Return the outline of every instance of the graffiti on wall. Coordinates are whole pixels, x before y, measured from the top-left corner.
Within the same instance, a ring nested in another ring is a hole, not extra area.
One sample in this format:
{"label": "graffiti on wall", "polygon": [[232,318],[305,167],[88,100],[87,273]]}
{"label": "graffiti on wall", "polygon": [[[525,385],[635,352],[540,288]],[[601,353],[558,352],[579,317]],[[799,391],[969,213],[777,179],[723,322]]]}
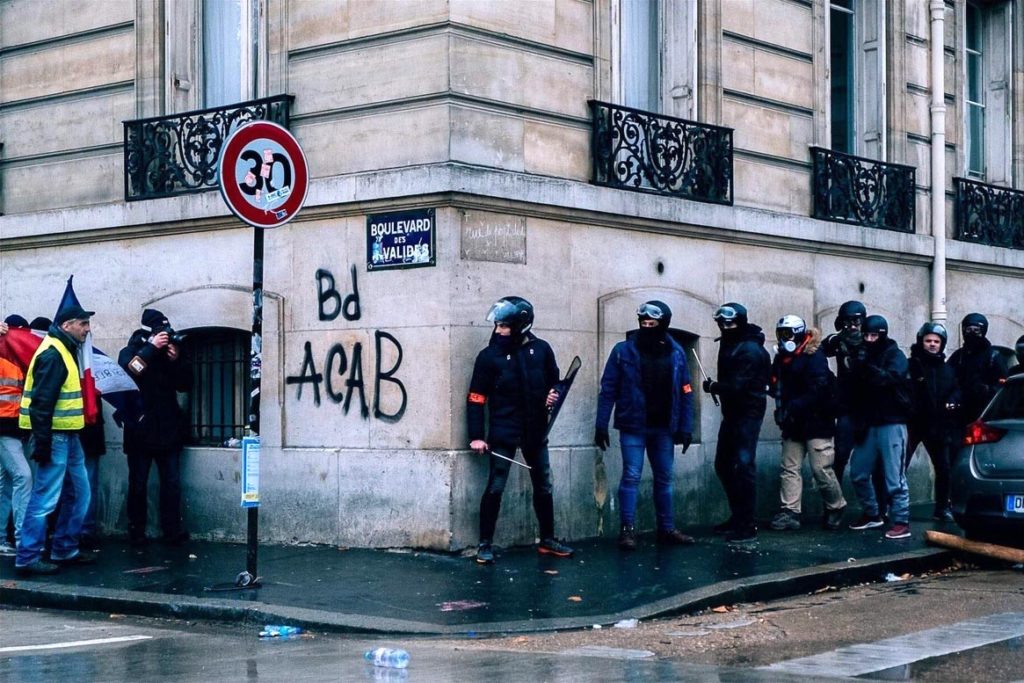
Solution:
{"label": "graffiti on wall", "polygon": [[[321,406],[323,393],[334,404],[340,404],[344,414],[348,415],[355,397],[360,416],[368,420],[371,412],[366,396],[363,365],[363,346],[361,342],[354,343],[348,352],[342,343],[334,343],[328,350],[322,364],[318,366],[312,350],[312,343],[307,340],[304,344],[303,360],[298,374],[285,377],[286,385],[296,385],[296,399],[301,401],[304,387],[310,385],[314,406]],[[394,335],[382,330],[374,330],[373,418],[393,423],[401,420],[406,409],[408,394],[402,381],[396,377],[403,360],[403,352],[400,342]],[[347,321],[359,321],[362,315],[355,265],[350,270],[351,292],[344,294],[338,291],[336,279],[330,271],[319,268],[315,273],[319,321],[332,321],[340,316]],[[384,387],[391,391],[397,391],[401,399],[398,408],[389,413],[381,409],[381,397]],[[395,360],[387,369],[383,367],[384,351],[394,352]]]}

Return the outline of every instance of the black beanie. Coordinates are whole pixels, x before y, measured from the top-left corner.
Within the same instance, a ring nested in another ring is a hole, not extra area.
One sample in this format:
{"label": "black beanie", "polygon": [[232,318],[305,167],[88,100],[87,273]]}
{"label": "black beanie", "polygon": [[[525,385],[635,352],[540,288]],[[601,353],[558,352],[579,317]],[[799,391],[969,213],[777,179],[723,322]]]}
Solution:
{"label": "black beanie", "polygon": [[141,321],[142,325],[152,331],[162,328],[170,326],[169,321],[163,313],[155,309],[145,309],[142,314]]}

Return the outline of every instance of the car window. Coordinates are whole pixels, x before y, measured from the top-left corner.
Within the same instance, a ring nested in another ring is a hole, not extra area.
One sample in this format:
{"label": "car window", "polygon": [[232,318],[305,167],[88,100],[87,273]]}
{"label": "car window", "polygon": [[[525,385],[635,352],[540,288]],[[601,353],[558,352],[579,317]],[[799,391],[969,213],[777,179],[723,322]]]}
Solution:
{"label": "car window", "polygon": [[991,405],[983,415],[986,421],[1024,418],[1024,381],[1007,382],[1000,390]]}

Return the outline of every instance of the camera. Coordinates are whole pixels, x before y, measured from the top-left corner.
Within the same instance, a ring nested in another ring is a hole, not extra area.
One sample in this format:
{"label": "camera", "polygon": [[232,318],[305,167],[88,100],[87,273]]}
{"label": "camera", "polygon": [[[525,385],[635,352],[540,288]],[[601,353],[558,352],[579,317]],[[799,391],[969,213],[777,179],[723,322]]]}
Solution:
{"label": "camera", "polygon": [[177,346],[181,346],[185,340],[186,335],[175,331],[171,326],[167,326],[154,331],[155,333],[166,332],[168,335],[168,342]]}

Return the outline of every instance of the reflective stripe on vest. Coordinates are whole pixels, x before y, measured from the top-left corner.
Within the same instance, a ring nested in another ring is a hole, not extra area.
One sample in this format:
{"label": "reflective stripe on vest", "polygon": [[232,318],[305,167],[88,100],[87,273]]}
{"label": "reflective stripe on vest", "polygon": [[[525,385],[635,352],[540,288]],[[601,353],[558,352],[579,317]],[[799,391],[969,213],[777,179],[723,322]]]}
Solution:
{"label": "reflective stripe on vest", "polygon": [[6,359],[0,359],[0,418],[18,418],[24,382],[24,375],[19,367]]}
{"label": "reflective stripe on vest", "polygon": [[36,362],[41,353],[52,347],[58,351],[67,369],[67,375],[61,388],[53,411],[52,426],[54,430],[70,431],[83,429],[85,425],[81,383],[76,362],[64,344],[54,337],[47,335],[33,356],[25,381],[24,393],[20,405],[19,426],[23,429],[31,429],[30,412],[33,388],[33,375]]}

